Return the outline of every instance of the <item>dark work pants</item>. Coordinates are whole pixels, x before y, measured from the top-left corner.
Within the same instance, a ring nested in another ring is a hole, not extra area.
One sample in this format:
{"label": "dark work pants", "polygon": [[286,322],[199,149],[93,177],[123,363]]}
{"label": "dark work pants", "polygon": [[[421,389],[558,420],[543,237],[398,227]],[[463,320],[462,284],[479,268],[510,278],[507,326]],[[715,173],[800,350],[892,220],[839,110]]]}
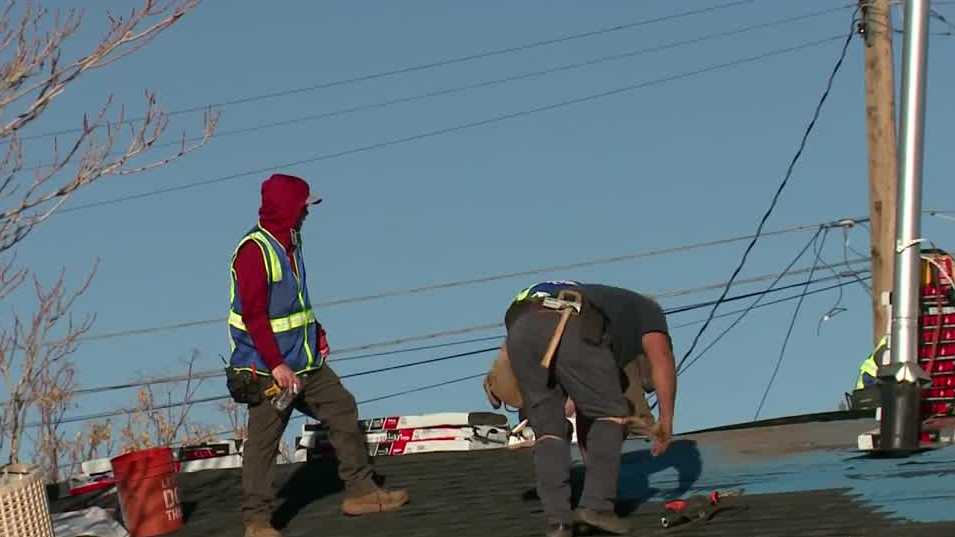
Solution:
{"label": "dark work pants", "polygon": [[598,418],[629,416],[630,410],[622,392],[619,370],[608,345],[595,345],[582,340],[579,318],[571,316],[549,369],[543,369],[540,362],[559,319],[558,313],[546,311],[532,311],[521,316],[513,322],[508,332],[506,345],[513,369],[519,383],[524,405],[523,410],[537,438],[534,455],[537,489],[547,516],[551,521],[571,522],[570,473],[570,425],[564,414],[564,402],[569,395],[576,404],[578,419],[594,420],[587,434],[586,475],[580,506],[602,511],[612,510],[617,493],[621,449],[624,438],[624,426]]}
{"label": "dark work pants", "polygon": [[[329,439],[336,452],[339,476],[345,484],[346,495],[361,495],[374,490],[373,472],[363,434],[359,428],[355,398],[341,383],[339,378],[327,364],[320,369],[303,377],[302,393],[295,401],[294,408],[311,417],[322,421],[329,426]],[[290,418],[292,406],[281,413],[267,400],[248,408],[248,438],[244,444],[242,476],[242,514],[245,521],[270,521],[274,507],[275,495],[273,480],[274,469],[280,441]]]}

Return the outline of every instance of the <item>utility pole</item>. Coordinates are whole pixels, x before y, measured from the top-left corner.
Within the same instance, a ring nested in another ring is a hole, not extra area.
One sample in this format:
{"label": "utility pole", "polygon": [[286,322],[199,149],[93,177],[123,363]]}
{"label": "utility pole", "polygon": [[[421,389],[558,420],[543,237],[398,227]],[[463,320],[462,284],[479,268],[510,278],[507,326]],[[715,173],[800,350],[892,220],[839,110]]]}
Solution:
{"label": "utility pole", "polygon": [[896,131],[894,97],[894,75],[892,41],[891,0],[859,0],[862,18],[861,27],[865,43],[865,97],[868,143],[870,237],[872,292],[873,349],[886,332],[889,326],[882,303],[882,295],[891,291],[893,284],[894,245],[896,228],[897,163]]}
{"label": "utility pole", "polygon": [[929,379],[918,363],[918,318],[920,310],[919,283],[920,279],[922,174],[929,14],[929,0],[906,0],[905,5],[900,131],[897,219],[895,253],[895,269],[892,302],[892,319],[890,344],[891,366],[880,368],[879,375],[882,388],[882,417],[880,427],[879,450],[886,453],[907,453],[918,449],[920,428],[920,386]]}

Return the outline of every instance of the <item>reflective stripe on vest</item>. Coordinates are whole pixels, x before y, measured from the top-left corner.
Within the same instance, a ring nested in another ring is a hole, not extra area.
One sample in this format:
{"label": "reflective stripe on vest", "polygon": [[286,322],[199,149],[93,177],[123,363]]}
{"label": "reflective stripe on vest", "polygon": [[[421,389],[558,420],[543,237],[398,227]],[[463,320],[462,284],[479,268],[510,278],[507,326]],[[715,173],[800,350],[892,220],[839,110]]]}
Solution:
{"label": "reflective stripe on vest", "polygon": [[268,368],[256,349],[247,330],[240,311],[241,303],[237,295],[236,276],[234,265],[239,249],[248,241],[254,242],[262,252],[269,290],[268,312],[272,331],[288,365],[298,374],[321,367],[323,360],[316,362],[312,346],[318,338],[317,322],[309,300],[304,266],[300,247],[290,259],[281,243],[264,228],[257,226],[240,241],[232,256],[230,298],[231,307],[228,319],[232,355],[231,366],[238,370],[255,370],[263,374],[268,374]]}
{"label": "reflective stripe on vest", "polygon": [[[303,312],[298,312],[285,317],[270,319],[271,330],[275,333],[284,332],[303,327],[312,322],[316,322],[313,311],[308,310]],[[230,312],[228,321],[230,325],[242,331],[247,331],[241,315],[234,312]]]}

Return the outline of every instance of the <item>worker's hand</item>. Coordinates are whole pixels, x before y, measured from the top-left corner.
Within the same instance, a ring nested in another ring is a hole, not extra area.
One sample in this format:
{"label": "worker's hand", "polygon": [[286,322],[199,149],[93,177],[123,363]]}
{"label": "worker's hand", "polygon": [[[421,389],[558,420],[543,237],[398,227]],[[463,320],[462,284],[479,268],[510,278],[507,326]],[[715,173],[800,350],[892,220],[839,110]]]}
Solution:
{"label": "worker's hand", "polygon": [[330,349],[328,344],[326,331],[319,324],[319,338],[318,347],[320,355],[323,360],[327,358],[330,353]]}
{"label": "worker's hand", "polygon": [[291,388],[294,394],[301,391],[301,381],[288,366],[289,365],[283,363],[272,370],[272,375],[274,380],[281,388],[286,389]]}
{"label": "worker's hand", "polygon": [[662,419],[652,428],[650,433],[652,440],[651,452],[654,457],[659,456],[666,452],[670,444],[672,437],[672,421],[669,419]]}

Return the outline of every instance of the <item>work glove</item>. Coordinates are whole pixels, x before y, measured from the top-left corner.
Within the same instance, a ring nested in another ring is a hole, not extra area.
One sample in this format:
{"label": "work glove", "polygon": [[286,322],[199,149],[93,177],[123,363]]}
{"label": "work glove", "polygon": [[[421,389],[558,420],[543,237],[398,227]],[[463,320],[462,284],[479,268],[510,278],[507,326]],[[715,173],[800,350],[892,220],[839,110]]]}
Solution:
{"label": "work glove", "polygon": [[327,359],[330,352],[330,350],[327,339],[327,335],[325,330],[320,324],[318,327],[319,336],[318,347],[319,353],[322,359]]}

